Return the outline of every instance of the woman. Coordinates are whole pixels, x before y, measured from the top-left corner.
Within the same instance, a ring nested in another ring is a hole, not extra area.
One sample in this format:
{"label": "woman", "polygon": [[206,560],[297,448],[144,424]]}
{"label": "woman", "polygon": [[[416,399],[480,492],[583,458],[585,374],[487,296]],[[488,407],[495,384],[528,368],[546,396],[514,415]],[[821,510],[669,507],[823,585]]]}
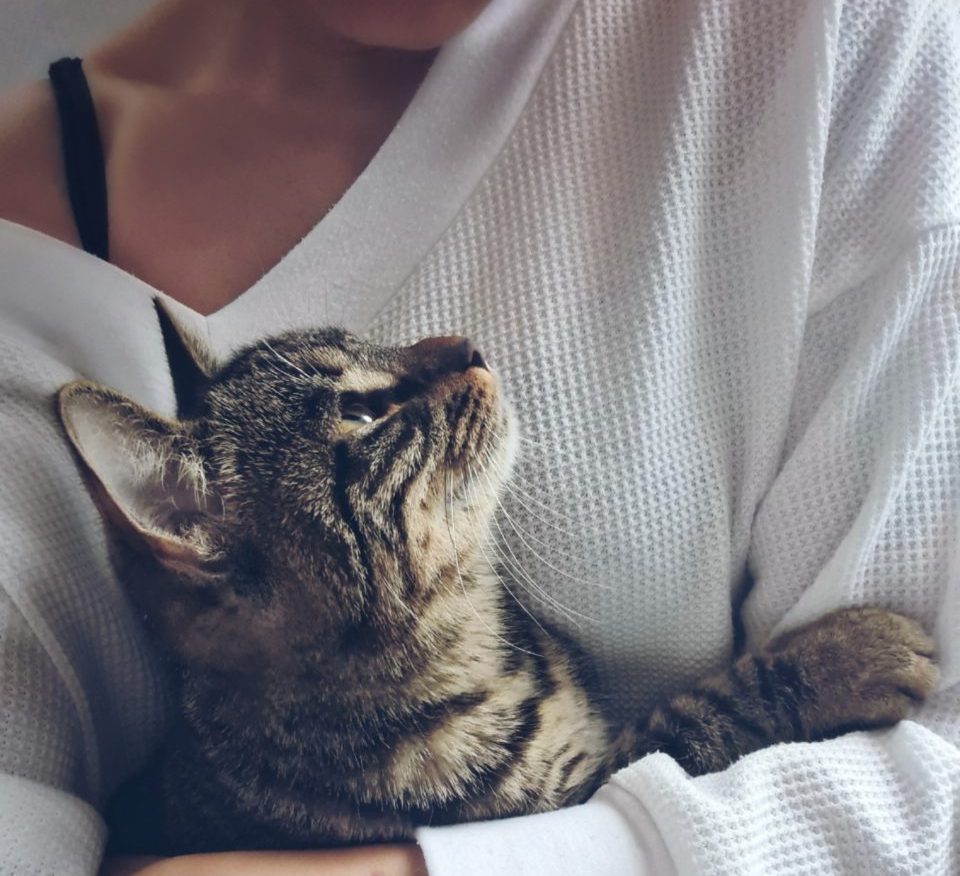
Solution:
{"label": "woman", "polygon": [[[938,695],[895,730],[759,751],[721,775],[692,780],[663,754],[626,768],[585,807],[512,821],[420,831],[419,842],[430,874],[499,873],[947,872],[958,854],[960,561],[955,532],[960,495],[960,121],[957,9],[943,2],[636,3],[631,0],[417,0],[398,7],[386,0],[291,0],[270,4],[168,0],[84,61],[105,151],[108,227],[92,224],[108,264],[80,251],[78,225],[98,216],[95,193],[72,212],[65,190],[54,101],[45,82],[7,98],[0,137],[4,347],[4,545],[9,557],[3,607],[2,836],[10,871],[93,872],[104,834],[94,806],[143,761],[161,731],[162,700],[156,666],[110,574],[96,517],[49,410],[49,394],[78,374],[116,387],[156,410],[173,405],[151,298],[161,290],[218,352],[289,326],[336,322],[386,342],[462,330],[492,354],[534,443],[520,472],[550,511],[518,500],[510,510],[521,526],[574,556],[568,578],[515,546],[558,603],[592,622],[539,606],[587,645],[625,715],[730,658],[738,627],[752,642],[845,603],[885,604],[921,619],[938,639],[942,677]],[[144,862],[142,872],[415,873],[425,865],[415,847]]]}

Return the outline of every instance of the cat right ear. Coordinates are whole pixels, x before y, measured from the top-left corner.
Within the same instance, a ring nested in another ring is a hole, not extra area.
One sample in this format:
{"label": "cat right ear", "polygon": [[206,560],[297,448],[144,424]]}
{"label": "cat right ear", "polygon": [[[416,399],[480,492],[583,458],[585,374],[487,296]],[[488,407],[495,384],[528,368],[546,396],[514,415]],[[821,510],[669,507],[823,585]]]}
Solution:
{"label": "cat right ear", "polygon": [[168,311],[159,298],[154,298],[154,304],[162,334],[170,371],[173,381],[178,417],[188,419],[197,415],[199,402],[208,387],[216,368],[213,357],[199,340],[184,329]]}
{"label": "cat right ear", "polygon": [[219,501],[207,485],[203,462],[185,424],[158,416],[117,393],[93,383],[82,381],[65,385],[58,394],[58,412],[68,436],[90,478],[93,496],[103,514],[135,549],[151,555],[161,566],[196,579],[207,579],[216,574],[218,557],[211,554],[209,535],[211,523],[222,511]]}

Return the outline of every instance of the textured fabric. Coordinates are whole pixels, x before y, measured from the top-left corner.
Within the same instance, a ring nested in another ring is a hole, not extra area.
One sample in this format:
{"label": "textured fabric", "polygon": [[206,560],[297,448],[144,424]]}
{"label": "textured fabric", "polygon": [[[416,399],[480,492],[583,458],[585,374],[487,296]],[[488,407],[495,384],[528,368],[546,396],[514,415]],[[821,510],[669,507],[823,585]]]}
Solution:
{"label": "textured fabric", "polygon": [[626,874],[633,876],[662,876],[675,873],[671,857],[657,827],[636,795],[613,783],[608,783],[586,804],[554,811],[536,819],[539,830],[531,830],[531,818],[517,818],[448,827],[440,831],[422,831],[431,873],[482,872],[515,876],[576,876],[595,873]]}
{"label": "textured fabric", "polygon": [[[280,266],[286,293],[253,289],[219,315],[191,320],[222,353],[261,330],[324,320],[331,294],[339,320],[382,341],[408,341],[428,333],[468,332],[508,385],[527,438],[502,523],[507,565],[522,564],[530,607],[571,631],[593,655],[617,712],[625,717],[730,660],[739,616],[749,642],[847,603],[880,604],[917,616],[937,637],[943,679],[935,698],[895,729],[760,751],[721,774],[691,780],[664,754],[623,769],[599,799],[567,814],[420,832],[432,876],[523,873],[640,876],[662,845],[681,874],[936,874],[960,871],[960,170],[960,26],[952,0],[736,0],[660,3],[631,0],[580,0],[549,19],[551,50],[531,58],[526,98],[500,114],[502,81],[489,70],[490,117],[512,120],[504,140],[485,143],[483,172],[439,231],[425,198],[410,200],[413,271],[360,284],[355,308],[310,253],[310,238]],[[82,872],[99,840],[89,809],[138,763],[159,732],[163,688],[106,564],[102,530],[52,419],[48,395],[77,372],[110,382],[162,410],[170,395],[147,289],[109,266],[32,233],[4,226],[0,241],[4,302],[2,515],[4,584],[1,682],[0,765],[24,785],[17,805],[0,809],[0,850],[18,837],[12,872]],[[374,217],[391,196],[387,165],[375,167],[349,215]],[[391,293],[373,314],[362,292]],[[624,826],[635,827],[636,855],[623,845]],[[457,74],[456,54],[447,54],[447,76]],[[431,128],[432,142],[455,135]]]}

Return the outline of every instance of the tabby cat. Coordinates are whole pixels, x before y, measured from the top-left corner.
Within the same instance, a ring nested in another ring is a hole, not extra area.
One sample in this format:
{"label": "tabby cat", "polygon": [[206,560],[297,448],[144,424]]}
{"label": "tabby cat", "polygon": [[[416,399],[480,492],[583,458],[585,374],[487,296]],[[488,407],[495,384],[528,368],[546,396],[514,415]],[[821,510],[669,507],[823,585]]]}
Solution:
{"label": "tabby cat", "polygon": [[114,809],[115,849],[176,853],[230,849],[316,846],[407,839],[417,826],[532,813],[583,801],[617,768],[651,751],[666,751],[693,774],[722,769],[742,755],[775,742],[819,739],[849,730],[891,724],[930,692],[935,677],[931,641],[913,621],[881,609],[846,609],[784,635],[627,727],[615,726],[604,716],[583,659],[572,643],[534,623],[508,596],[482,550],[512,458],[512,421],[495,377],[478,351],[463,337],[431,338],[401,349],[377,346],[335,329],[294,332],[252,345],[218,368],[159,310],[178,397],[178,419],[164,419],[109,389],[87,382],[70,383],[59,392],[59,414],[101,508],[120,537],[119,572],[175,675],[176,719],[156,764],[122,792]]}

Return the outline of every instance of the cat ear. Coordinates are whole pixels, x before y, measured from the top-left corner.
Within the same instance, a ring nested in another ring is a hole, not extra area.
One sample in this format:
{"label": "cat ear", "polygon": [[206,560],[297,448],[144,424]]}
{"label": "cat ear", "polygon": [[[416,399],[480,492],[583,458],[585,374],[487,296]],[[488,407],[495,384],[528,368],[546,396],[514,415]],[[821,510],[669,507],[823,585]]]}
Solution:
{"label": "cat ear", "polygon": [[216,369],[213,357],[202,343],[178,324],[159,298],[154,298],[154,304],[163,337],[164,345],[173,382],[178,416],[182,418],[190,418],[196,415],[199,401],[206,390]]}
{"label": "cat ear", "polygon": [[182,423],[163,419],[115,392],[89,382],[74,382],[63,387],[58,394],[58,411],[67,434],[91,480],[96,501],[104,515],[136,549],[149,553],[165,568],[195,577],[209,578],[216,570],[216,558],[211,556],[206,527],[199,525],[222,510],[207,486],[202,461]]}

